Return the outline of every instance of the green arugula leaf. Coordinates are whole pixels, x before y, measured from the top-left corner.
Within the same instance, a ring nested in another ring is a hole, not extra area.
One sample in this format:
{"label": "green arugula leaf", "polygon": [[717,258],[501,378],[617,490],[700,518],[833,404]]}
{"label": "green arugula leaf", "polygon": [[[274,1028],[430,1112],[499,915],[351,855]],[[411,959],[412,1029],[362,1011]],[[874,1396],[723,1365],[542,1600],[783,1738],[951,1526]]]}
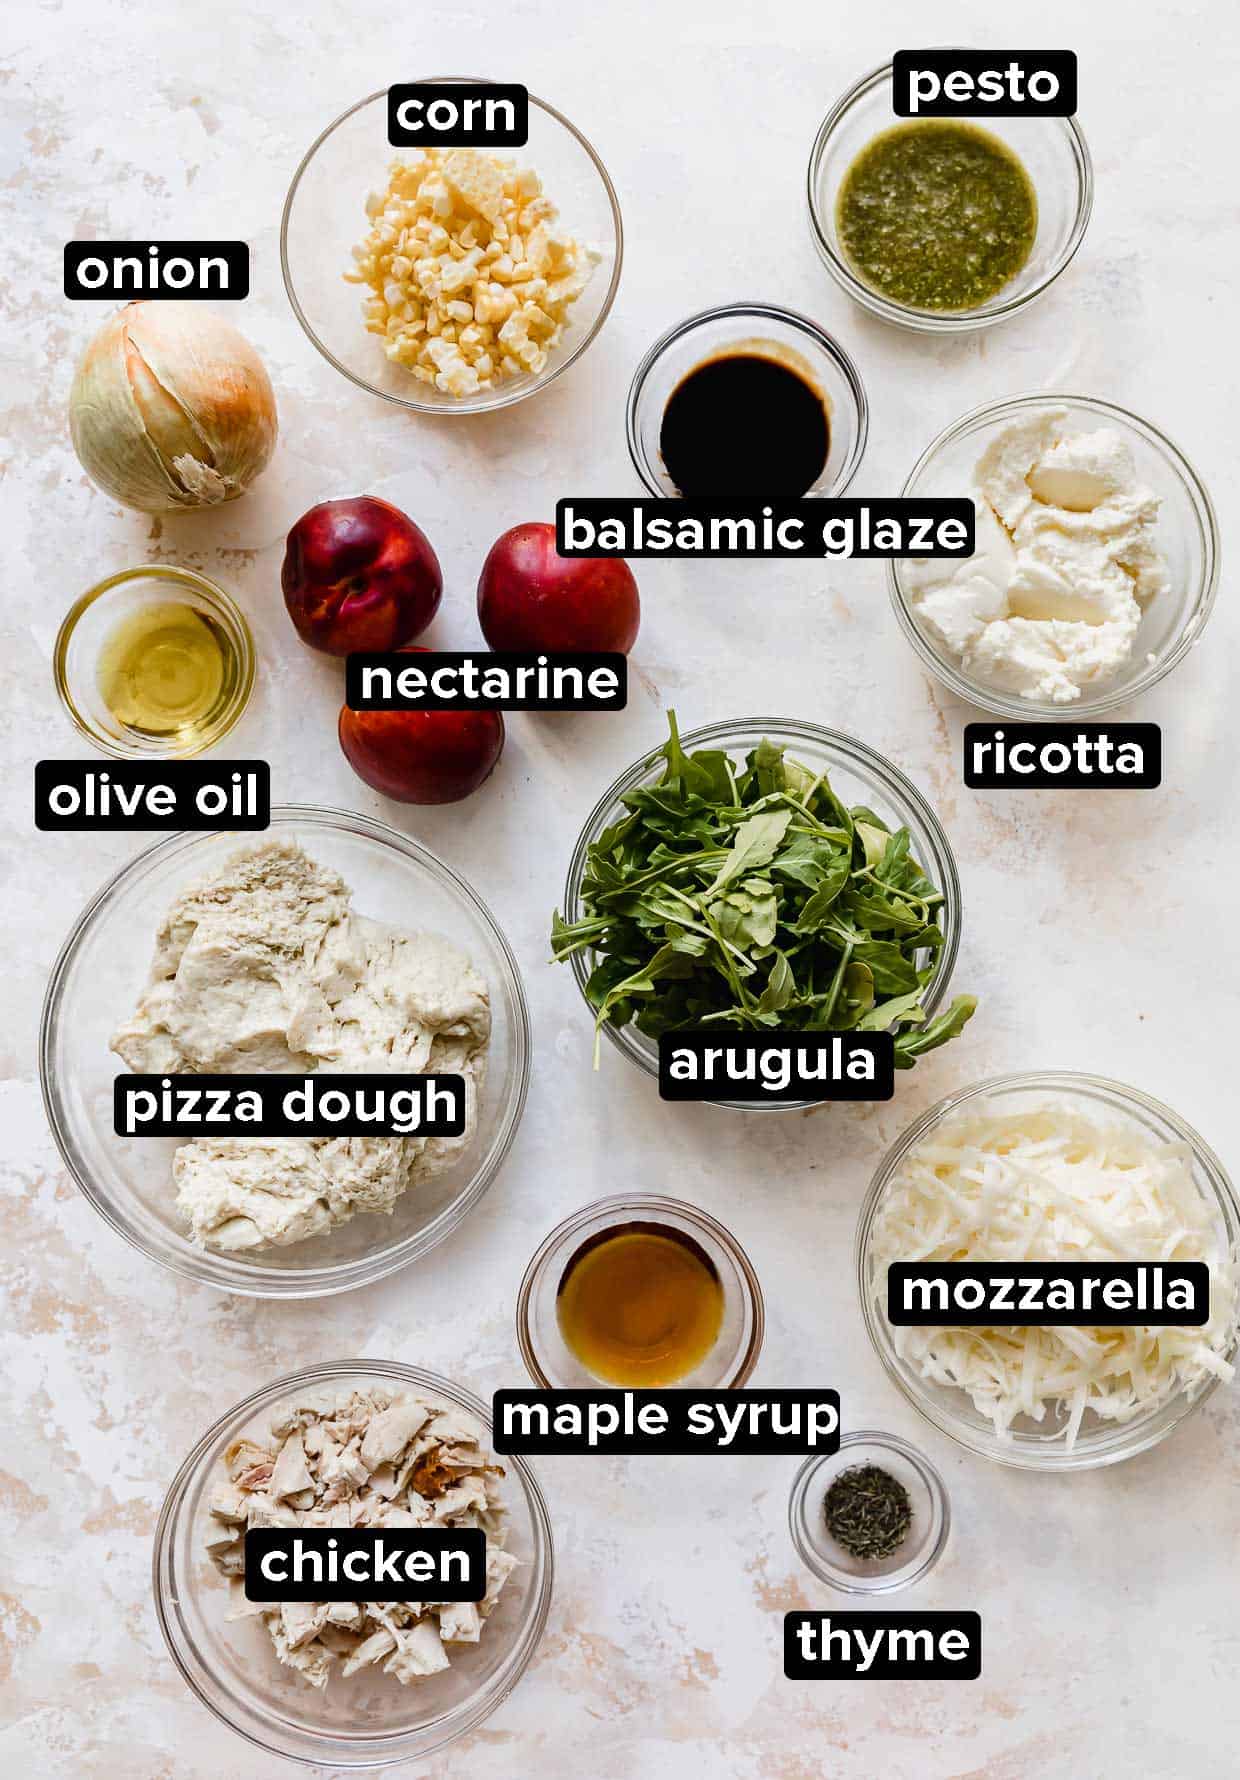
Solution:
{"label": "green arugula leaf", "polygon": [[922,990],[920,986],[914,990],[876,1004],[858,1023],[858,1029],[865,1031],[885,1031],[898,1022],[906,1020],[917,1023],[923,1022],[926,1016],[921,1003]]}
{"label": "green arugula leaf", "polygon": [[875,988],[889,994],[905,993],[919,986],[916,967],[897,942],[868,940],[855,945],[852,956],[869,966],[873,975]]}
{"label": "green arugula leaf", "polygon": [[756,790],[760,797],[785,790],[784,752],[783,747],[764,738],[748,756],[746,778]]}
{"label": "green arugula leaf", "polygon": [[851,875],[851,861],[847,852],[836,855],[820,876],[818,886],[802,907],[794,928],[799,933],[811,933],[821,927],[833,909]]}
{"label": "green arugula leaf", "polygon": [[925,1025],[900,1032],[895,1039],[895,1064],[897,1068],[910,1068],[920,1056],[957,1036],[972,1016],[977,1006],[976,997],[963,995],[955,998],[947,1010]]}
{"label": "green arugula leaf", "polygon": [[767,810],[749,818],[736,829],[729,855],[706,894],[713,894],[744,872],[769,863],[779,846],[791,820],[791,812],[787,810]]}
{"label": "green arugula leaf", "polygon": [[600,1009],[600,1018],[605,1017],[609,1008],[615,1001],[653,993],[657,981],[664,977],[685,977],[692,973],[694,959],[703,956],[707,943],[701,936],[685,933],[667,941],[646,961],[610,987]]}
{"label": "green arugula leaf", "polygon": [[863,843],[866,866],[877,868],[885,856],[890,839],[888,832],[883,828],[867,820],[857,820],[856,825],[856,833]]}
{"label": "green arugula leaf", "polygon": [[619,819],[603,830],[591,849],[601,857],[606,857],[615,853],[633,832],[638,823],[638,816],[634,813]]}
{"label": "green arugula leaf", "polygon": [[851,872],[849,836],[837,830],[833,839],[820,834],[796,833],[771,862],[771,874],[796,882],[812,892],[822,887],[824,877],[835,868],[838,860],[846,873]]}
{"label": "green arugula leaf", "polygon": [[885,884],[899,883],[909,855],[910,839],[908,829],[902,829],[889,838],[875,872],[876,879]]}
{"label": "green arugula leaf", "polygon": [[746,879],[738,886],[710,904],[710,914],[725,937],[738,946],[769,947],[774,941],[778,920],[778,897],[773,887],[764,879]]}
{"label": "green arugula leaf", "polygon": [[757,1011],[762,1014],[774,1014],[787,1006],[795,991],[795,980],[786,956],[777,950],[764,990],[758,1001]]}
{"label": "green arugula leaf", "polygon": [[887,897],[858,890],[851,892],[842,904],[841,912],[856,925],[874,931],[897,929],[907,932],[920,930],[926,924],[921,914]]}
{"label": "green arugula leaf", "polygon": [[670,737],[662,751],[668,763],[661,788],[675,781],[683,792],[699,798],[708,804],[731,803],[735,794],[729,757],[723,750],[703,750],[687,756],[681,744],[674,711],[668,711]]}

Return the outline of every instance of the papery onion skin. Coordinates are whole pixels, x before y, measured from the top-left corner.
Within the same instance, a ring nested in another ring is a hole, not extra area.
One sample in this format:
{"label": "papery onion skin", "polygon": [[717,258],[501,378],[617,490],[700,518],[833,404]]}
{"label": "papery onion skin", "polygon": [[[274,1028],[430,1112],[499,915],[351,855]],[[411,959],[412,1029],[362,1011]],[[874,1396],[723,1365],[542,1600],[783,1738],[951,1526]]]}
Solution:
{"label": "papery onion skin", "polygon": [[127,507],[151,513],[202,508],[234,499],[245,492],[270,461],[278,430],[275,396],[266,369],[254,348],[236,328],[196,302],[134,302],[113,315],[87,346],[76,372],[70,396],[70,425],[74,448],[91,481]]}

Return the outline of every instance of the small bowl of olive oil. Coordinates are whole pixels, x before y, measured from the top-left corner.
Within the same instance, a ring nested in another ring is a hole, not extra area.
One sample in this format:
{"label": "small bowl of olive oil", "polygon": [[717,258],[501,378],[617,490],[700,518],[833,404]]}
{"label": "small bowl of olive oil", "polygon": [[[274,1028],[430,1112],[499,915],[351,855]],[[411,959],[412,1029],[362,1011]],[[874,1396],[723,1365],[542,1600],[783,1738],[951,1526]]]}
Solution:
{"label": "small bowl of olive oil", "polygon": [[114,757],[153,756],[186,757],[198,754],[218,743],[242,716],[253,687],[256,657],[248,624],[232,598],[217,584],[191,570],[150,565],[115,574],[81,595],[65,617],[56,640],[53,663],[56,688],[76,729],[96,746]]}
{"label": "small bowl of olive oil", "polygon": [[680,1386],[736,1389],[750,1376],[761,1348],[764,1326],[762,1292],[750,1262],[732,1234],[702,1210],[666,1196],[611,1197],[583,1208],[552,1231],[530,1262],[520,1291],[517,1312],[518,1339],[529,1373],[542,1388],[586,1388],[592,1385],[641,1389]]}

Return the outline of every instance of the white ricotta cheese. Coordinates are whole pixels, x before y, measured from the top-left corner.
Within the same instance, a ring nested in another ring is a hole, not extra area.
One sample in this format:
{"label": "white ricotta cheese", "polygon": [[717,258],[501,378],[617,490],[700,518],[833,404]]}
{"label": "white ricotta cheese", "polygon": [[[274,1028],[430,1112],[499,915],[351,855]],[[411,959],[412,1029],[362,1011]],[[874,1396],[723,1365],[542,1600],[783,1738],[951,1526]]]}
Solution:
{"label": "white ricotta cheese", "polygon": [[1113,679],[1131,659],[1144,607],[1169,585],[1166,564],[1155,538],[1159,498],[1138,480],[1131,450],[1120,433],[1109,427],[1086,433],[1067,431],[1067,410],[1050,407],[1003,427],[990,442],[975,466],[976,551],[970,559],[907,563],[906,574],[914,614],[926,634],[970,677],[1032,701],[1067,704]]}
{"label": "white ricotta cheese", "polygon": [[356,1072],[459,1072],[466,1081],[466,1127],[461,1138],[201,1138],[178,1149],[173,1166],[178,1205],[197,1243],[235,1251],[292,1243],[331,1230],[361,1210],[391,1212],[398,1197],[453,1163],[473,1136],[491,1022],[486,983],[465,955],[437,935],[404,932],[352,914],[347,884],[292,843],[270,841],[239,851],[214,875],[186,889],[173,902],[158,932],[150,979],[132,1018],[116,1030],[111,1047],[138,1073]]}

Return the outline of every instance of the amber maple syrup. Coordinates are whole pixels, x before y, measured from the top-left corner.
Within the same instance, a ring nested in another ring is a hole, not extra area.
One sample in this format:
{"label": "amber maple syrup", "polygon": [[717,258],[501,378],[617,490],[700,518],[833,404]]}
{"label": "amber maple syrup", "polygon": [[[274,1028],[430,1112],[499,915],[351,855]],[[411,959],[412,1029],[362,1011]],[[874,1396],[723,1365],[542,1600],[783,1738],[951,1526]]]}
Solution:
{"label": "amber maple syrup", "polygon": [[586,1242],[568,1262],[557,1292],[557,1314],[564,1341],[588,1372],[609,1384],[631,1387],[655,1387],[676,1383],[697,1369],[718,1339],[723,1317],[723,1289],[717,1270],[701,1245],[672,1226],[637,1222],[615,1226]]}

